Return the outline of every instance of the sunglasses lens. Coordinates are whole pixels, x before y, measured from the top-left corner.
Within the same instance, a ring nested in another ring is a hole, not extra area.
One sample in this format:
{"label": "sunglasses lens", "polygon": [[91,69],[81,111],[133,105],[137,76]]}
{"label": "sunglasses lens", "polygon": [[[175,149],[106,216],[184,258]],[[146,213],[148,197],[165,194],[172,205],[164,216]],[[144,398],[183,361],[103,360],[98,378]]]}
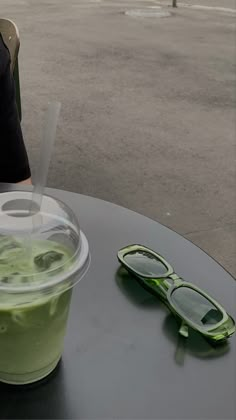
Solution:
{"label": "sunglasses lens", "polygon": [[168,270],[167,268],[160,260],[150,253],[146,251],[140,251],[135,251],[128,253],[124,256],[124,260],[128,266],[138,273],[139,275],[144,276],[148,276],[159,277],[166,274]]}
{"label": "sunglasses lens", "polygon": [[177,310],[179,310],[185,317],[193,322],[202,328],[207,328],[216,324],[220,322],[223,318],[223,314],[214,304],[201,294],[193,289],[183,286],[174,290],[171,295],[171,299]]}

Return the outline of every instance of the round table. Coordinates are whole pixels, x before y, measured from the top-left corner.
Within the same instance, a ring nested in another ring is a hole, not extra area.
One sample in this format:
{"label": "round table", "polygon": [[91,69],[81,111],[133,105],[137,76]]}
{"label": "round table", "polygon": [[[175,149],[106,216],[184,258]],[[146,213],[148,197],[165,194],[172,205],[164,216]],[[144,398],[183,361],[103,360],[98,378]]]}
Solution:
{"label": "round table", "polygon": [[[236,318],[235,292],[236,282],[220,265],[200,249],[176,233],[160,224],[134,212],[104,201],[60,190],[48,189],[47,193],[66,202],[79,218],[80,224],[89,241],[92,259],[91,266],[86,276],[74,289],[63,358],[59,366],[49,378],[39,383],[23,387],[0,384],[0,419],[7,419],[135,419],[234,419],[236,414],[235,398],[236,386],[236,334],[231,338],[228,345],[213,347],[198,334],[192,331],[189,340],[180,339],[176,322],[162,303],[142,289],[125,271],[121,270],[116,255],[119,248],[132,243],[140,243],[150,247],[164,256],[172,265],[180,276],[202,288],[222,303],[231,315]],[[1,184],[0,192],[15,187]]]}

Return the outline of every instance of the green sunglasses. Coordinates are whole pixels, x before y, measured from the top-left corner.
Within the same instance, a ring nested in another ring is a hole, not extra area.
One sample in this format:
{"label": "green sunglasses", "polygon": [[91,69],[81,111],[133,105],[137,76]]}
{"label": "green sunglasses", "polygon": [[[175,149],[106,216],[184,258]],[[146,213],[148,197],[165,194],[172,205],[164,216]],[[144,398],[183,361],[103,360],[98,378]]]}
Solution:
{"label": "green sunglasses", "polygon": [[235,323],[233,319],[225,310],[221,305],[203,291],[194,285],[181,279],[174,271],[170,264],[161,256],[147,247],[140,245],[130,245],[119,250],[118,255],[118,260],[129,272],[133,274],[140,284],[143,287],[151,293],[159,297],[167,306],[173,314],[182,320],[182,323],[179,332],[183,337],[188,337],[189,333],[189,327],[199,332],[206,338],[216,342],[220,342],[231,336],[235,331]]}

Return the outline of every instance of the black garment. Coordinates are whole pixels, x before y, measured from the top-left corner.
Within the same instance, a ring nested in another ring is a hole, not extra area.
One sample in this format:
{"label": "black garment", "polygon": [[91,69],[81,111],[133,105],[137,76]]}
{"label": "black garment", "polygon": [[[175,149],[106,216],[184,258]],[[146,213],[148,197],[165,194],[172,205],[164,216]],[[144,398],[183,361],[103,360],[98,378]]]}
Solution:
{"label": "black garment", "polygon": [[25,149],[18,113],[16,104],[14,80],[10,70],[10,55],[0,33],[0,182],[14,183],[22,181],[30,177],[30,171],[27,154]]}

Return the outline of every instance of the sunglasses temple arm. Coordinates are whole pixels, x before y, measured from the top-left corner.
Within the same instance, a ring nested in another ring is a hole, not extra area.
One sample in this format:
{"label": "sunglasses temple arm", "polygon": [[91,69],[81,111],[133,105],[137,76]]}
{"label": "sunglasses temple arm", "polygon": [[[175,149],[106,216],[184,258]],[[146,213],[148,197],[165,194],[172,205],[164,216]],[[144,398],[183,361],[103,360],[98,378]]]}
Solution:
{"label": "sunglasses temple arm", "polygon": [[179,333],[182,337],[187,338],[188,338],[189,334],[189,328],[183,320],[179,329]]}
{"label": "sunglasses temple arm", "polygon": [[184,337],[180,335],[178,335],[177,347],[175,352],[175,356],[174,357],[177,364],[181,366],[182,365],[184,365],[185,354],[186,350],[186,341]]}

